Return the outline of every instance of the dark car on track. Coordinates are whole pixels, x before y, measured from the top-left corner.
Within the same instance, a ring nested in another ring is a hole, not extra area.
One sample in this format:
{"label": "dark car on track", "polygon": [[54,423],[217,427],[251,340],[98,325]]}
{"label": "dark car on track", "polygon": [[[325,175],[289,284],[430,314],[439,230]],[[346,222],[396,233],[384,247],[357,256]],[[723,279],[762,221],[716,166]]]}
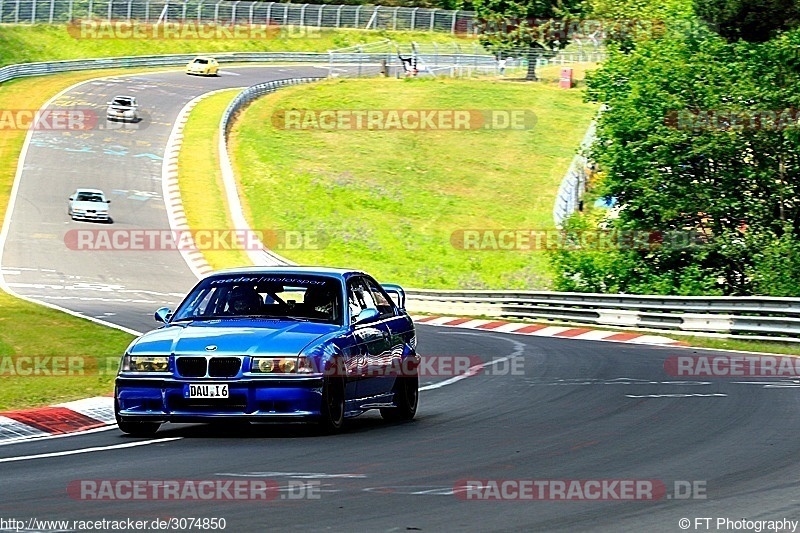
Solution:
{"label": "dark car on track", "polygon": [[163,326],[134,340],[124,353],[115,385],[115,413],[120,430],[133,435],[153,435],[164,422],[208,422],[236,420],[254,422],[313,422],[326,432],[340,431],[345,419],[375,408],[388,420],[409,420],[415,416],[418,400],[418,360],[414,324],[404,308],[405,294],[400,286],[380,284],[362,271],[313,267],[255,267],[222,271],[204,278],[188,294],[174,312],[162,307],[154,314]]}

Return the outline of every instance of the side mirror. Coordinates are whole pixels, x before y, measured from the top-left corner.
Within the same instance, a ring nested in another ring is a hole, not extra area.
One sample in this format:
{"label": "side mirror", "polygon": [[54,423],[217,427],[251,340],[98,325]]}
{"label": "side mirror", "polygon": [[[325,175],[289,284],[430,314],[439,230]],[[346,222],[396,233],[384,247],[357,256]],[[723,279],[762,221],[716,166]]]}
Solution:
{"label": "side mirror", "polygon": [[111,202],[111,200],[106,200],[105,202],[108,204],[112,203]]}
{"label": "side mirror", "polygon": [[154,316],[157,321],[167,324],[172,317],[172,311],[167,307],[162,307],[157,310],[154,315]]}
{"label": "side mirror", "polygon": [[405,309],[406,298],[405,291],[399,285],[393,284],[380,284],[383,288],[391,298],[396,306],[400,309]]}
{"label": "side mirror", "polygon": [[74,197],[70,196],[72,197],[69,197],[69,200],[72,201],[74,200]]}
{"label": "side mirror", "polygon": [[354,325],[358,325],[372,321],[380,316],[380,314],[378,310],[374,308],[368,308],[363,310],[356,316],[354,321]]}

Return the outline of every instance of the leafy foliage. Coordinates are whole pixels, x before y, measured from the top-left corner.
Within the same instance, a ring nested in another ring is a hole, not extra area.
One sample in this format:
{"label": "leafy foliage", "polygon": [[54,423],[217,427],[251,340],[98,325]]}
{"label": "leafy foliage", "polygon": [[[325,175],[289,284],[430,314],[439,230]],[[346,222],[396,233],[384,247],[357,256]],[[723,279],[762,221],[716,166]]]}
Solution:
{"label": "leafy foliage", "polygon": [[524,49],[528,59],[528,68],[527,79],[535,80],[536,57],[564,48],[570,41],[570,24],[580,17],[583,7],[583,0],[472,0],[476,13],[476,25],[481,35],[481,42],[490,49],[496,50],[500,54],[508,55],[509,50]]}
{"label": "leafy foliage", "polygon": [[741,39],[753,42],[764,42],[775,36],[778,32],[785,31],[798,26],[800,22],[800,3],[796,0],[694,0],[696,12],[702,18],[717,27],[720,34],[731,41]]}
{"label": "leafy foliage", "polygon": [[789,32],[766,43],[730,42],[702,28],[691,35],[640,42],[628,53],[616,52],[589,80],[588,98],[608,106],[599,122],[593,157],[604,171],[600,194],[616,197],[623,207],[612,224],[617,228],[664,232],[686,231],[699,236],[690,247],[661,246],[646,250],[616,250],[611,252],[567,251],[559,252],[553,260],[563,272],[562,289],[685,294],[797,294],[800,283],[800,141],[797,88],[800,72],[794,52],[800,43],[800,31]]}

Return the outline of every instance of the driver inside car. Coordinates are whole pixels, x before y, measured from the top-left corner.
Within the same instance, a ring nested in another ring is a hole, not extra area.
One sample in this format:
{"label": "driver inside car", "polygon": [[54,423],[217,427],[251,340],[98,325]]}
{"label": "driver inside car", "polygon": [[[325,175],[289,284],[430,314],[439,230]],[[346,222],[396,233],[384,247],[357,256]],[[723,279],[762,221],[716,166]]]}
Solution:
{"label": "driver inside car", "polygon": [[240,285],[233,288],[230,292],[228,296],[226,313],[230,315],[249,315],[260,314],[262,310],[262,301],[260,296],[256,290],[251,287]]}

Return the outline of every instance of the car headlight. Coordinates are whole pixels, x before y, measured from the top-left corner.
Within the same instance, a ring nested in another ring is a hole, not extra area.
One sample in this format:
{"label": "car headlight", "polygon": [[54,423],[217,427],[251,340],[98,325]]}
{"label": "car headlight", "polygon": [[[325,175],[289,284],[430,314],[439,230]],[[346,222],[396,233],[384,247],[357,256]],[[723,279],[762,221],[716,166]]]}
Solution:
{"label": "car headlight", "polygon": [[280,373],[284,374],[295,373],[313,373],[313,366],[311,362],[308,358],[302,356],[300,357],[253,357],[251,363],[251,372],[258,373]]}
{"label": "car headlight", "polygon": [[121,368],[122,371],[131,372],[169,372],[169,358],[162,356],[143,356],[126,354],[123,358]]}

